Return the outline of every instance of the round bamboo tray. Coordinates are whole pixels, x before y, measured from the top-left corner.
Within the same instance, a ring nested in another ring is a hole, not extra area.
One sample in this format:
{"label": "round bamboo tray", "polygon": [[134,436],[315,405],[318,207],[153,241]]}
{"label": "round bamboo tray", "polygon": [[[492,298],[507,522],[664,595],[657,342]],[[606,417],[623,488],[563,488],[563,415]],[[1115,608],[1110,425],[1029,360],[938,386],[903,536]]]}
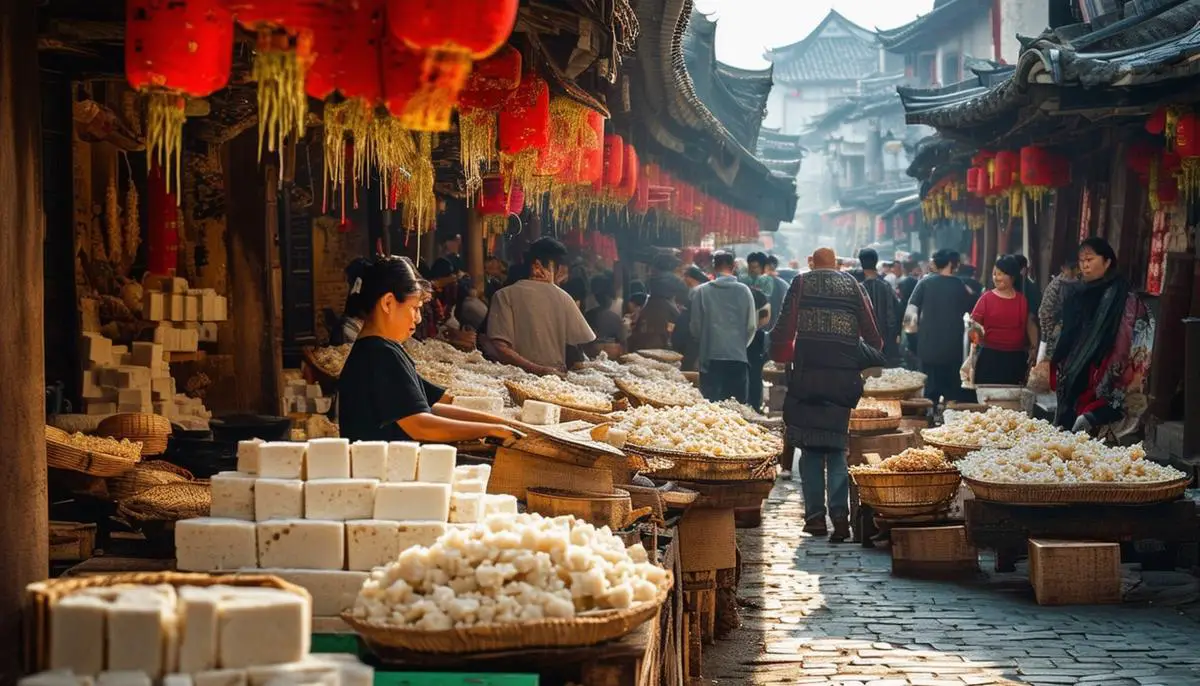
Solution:
{"label": "round bamboo tray", "polygon": [[849,432],[856,434],[867,434],[884,433],[898,429],[903,419],[900,415],[877,418],[857,418],[851,417],[849,421]]}
{"label": "round bamboo tray", "polygon": [[916,397],[922,395],[924,390],[924,383],[922,385],[899,389],[874,390],[864,389],[863,396],[870,398],[904,400]]}
{"label": "round bamboo tray", "polygon": [[767,466],[773,466],[779,454],[719,457],[674,451],[650,449],[631,445],[626,443],[626,452],[641,454],[649,460],[656,458],[672,461],[673,465],[665,469],[656,469],[651,472],[654,478],[664,480],[695,481],[741,481],[761,478]]}
{"label": "round bamboo tray", "polygon": [[79,472],[99,477],[109,477],[121,475],[133,468],[140,460],[83,449],[74,445],[69,442],[70,435],[63,431],[47,425],[45,429],[47,461],[49,467]]}
{"label": "round bamboo tray", "polygon": [[167,484],[188,482],[193,479],[191,473],[171,463],[163,461],[150,461],[141,463],[120,476],[109,478],[107,483],[108,493],[111,499],[118,502],[126,500],[154,487]]}
{"label": "round bamboo tray", "polygon": [[324,387],[327,384],[336,384],[340,376],[340,370],[334,372],[322,366],[318,361],[316,354],[316,348],[309,346],[302,348],[302,352],[305,362],[311,367],[317,382]]}
{"label": "round bamboo tray", "polygon": [[613,381],[628,400],[630,405],[634,407],[647,406],[660,409],[665,408],[681,406],[690,406],[702,401],[702,398],[698,398],[694,402],[686,404],[678,403],[670,403],[658,400],[645,395],[640,394],[635,390],[635,386],[628,381],[623,379],[618,378]]}
{"label": "round bamboo tray", "polygon": [[156,414],[138,413],[115,414],[102,421],[94,432],[98,435],[142,443],[142,456],[160,455],[166,452],[168,441],[172,432],[170,421],[165,417]]}
{"label": "round bamboo tray", "polygon": [[129,521],[130,525],[139,526],[148,522],[166,521],[171,522],[192,518],[208,516],[211,505],[211,486],[205,482],[180,482],[154,486],[118,504],[117,513]]}
{"label": "round bamboo tray", "polygon": [[956,470],[946,470],[911,472],[851,472],[851,477],[857,488],[860,500],[881,515],[899,517],[927,514],[944,508],[956,495],[962,478]]}
{"label": "round bamboo tray", "polygon": [[310,600],[310,594],[304,588],[284,581],[277,577],[265,574],[214,575],[195,573],[165,572],[136,572],[61,578],[37,582],[27,586],[24,604],[26,666],[33,672],[49,669],[50,631],[51,609],[60,599],[87,589],[129,585],[154,586],[158,585],[211,587],[219,585],[224,586],[271,588],[286,591]]}
{"label": "round bamboo tray", "polygon": [[958,460],[964,458],[970,453],[980,450],[982,446],[969,446],[946,443],[929,437],[929,429],[925,429],[921,431],[922,440],[929,446],[940,449],[946,456],[950,460]]}
{"label": "round bamboo tray", "polygon": [[682,354],[675,351],[664,349],[644,349],[636,351],[636,353],[655,361],[677,365],[681,363],[684,357]]}
{"label": "round bamboo tray", "polygon": [[389,626],[356,618],[351,612],[342,612],[342,619],[361,636],[372,651],[386,663],[390,655],[402,651],[448,654],[494,652],[533,648],[574,647],[594,645],[623,637],[656,616],[668,593],[661,590],[657,599],[623,610],[606,610],[580,614],[570,619],[548,619],[510,624],[497,624],[439,631],[427,631]]}
{"label": "round bamboo tray", "polygon": [[553,404],[562,407],[587,413],[600,414],[606,414],[616,409],[610,400],[608,407],[593,406],[549,400],[530,394],[514,382],[505,379],[504,384],[516,406],[522,406],[528,399]]}
{"label": "round bamboo tray", "polygon": [[623,529],[641,517],[654,511],[654,507],[644,507],[633,510],[630,492],[619,488],[614,488],[612,494],[576,492],[559,489],[535,487],[527,489],[527,510],[548,516],[572,515],[598,527],[607,526],[613,530]]}
{"label": "round bamboo tray", "polygon": [[1145,505],[1172,501],[1180,497],[1191,483],[1189,477],[1165,482],[1131,483],[1025,484],[988,482],[964,477],[965,482],[977,498],[981,500],[1013,505],[1065,505],[1088,504],[1123,505]]}

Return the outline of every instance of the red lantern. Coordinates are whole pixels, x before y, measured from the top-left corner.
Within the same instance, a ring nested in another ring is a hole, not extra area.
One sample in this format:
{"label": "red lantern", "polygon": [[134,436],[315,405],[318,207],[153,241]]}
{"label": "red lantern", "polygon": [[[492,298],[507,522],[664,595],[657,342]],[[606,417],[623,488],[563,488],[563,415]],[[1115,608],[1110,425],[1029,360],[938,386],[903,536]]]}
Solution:
{"label": "red lantern", "polygon": [[126,0],[125,60],[127,80],[132,87],[148,95],[147,141],[150,157],[165,169],[165,182],[169,189],[174,172],[177,202],[180,195],[178,161],[181,150],[182,127],[185,119],[183,94],[204,97],[225,86],[228,80],[232,63],[234,28],[232,16],[218,0],[194,0],[166,3],[155,0]]}
{"label": "red lantern", "polygon": [[1144,177],[1149,174],[1150,166],[1154,159],[1157,153],[1155,147],[1145,142],[1139,141],[1131,144],[1128,148],[1126,156],[1126,161],[1128,168],[1136,172],[1139,176]]}
{"label": "red lantern", "polygon": [[550,137],[550,105],[549,90],[546,81],[532,73],[527,73],[516,90],[499,113],[499,146],[502,154],[515,155],[531,149],[542,149],[549,145]]}
{"label": "red lantern", "polygon": [[631,198],[637,190],[640,179],[639,169],[640,165],[636,151],[632,145],[627,144],[623,147],[625,156],[623,164],[623,172],[621,181],[618,188],[617,193],[621,198]]}
{"label": "red lantern", "polygon": [[604,140],[604,185],[611,189],[618,189],[624,177],[624,166],[626,154],[626,147],[620,135],[611,134],[606,136]]}
{"label": "red lantern", "polygon": [[343,6],[331,8],[322,21],[312,26],[314,60],[306,75],[306,92],[312,97],[324,100],[336,90],[348,98],[363,98],[372,108],[382,97],[382,83],[380,64],[384,24],[383,17],[383,0],[356,0]]}
{"label": "red lantern", "polygon": [[506,190],[504,180],[498,177],[490,177],[484,179],[477,206],[478,212],[483,216],[506,216],[510,214],[519,214],[524,206],[524,193],[519,187],[513,186],[510,190]]}
{"label": "red lantern", "polygon": [[973,166],[984,168],[987,166],[987,162],[995,158],[996,154],[994,151],[984,149],[979,151],[973,156],[971,161]]}
{"label": "red lantern", "polygon": [[491,57],[475,64],[459,96],[459,105],[461,110],[479,109],[490,110],[499,110],[518,88],[521,82],[522,57],[520,52],[511,46],[505,45]]}
{"label": "red lantern", "polygon": [[590,184],[596,184],[601,182],[604,174],[604,159],[605,141],[604,126],[605,116],[590,109],[587,113],[587,126],[581,130],[579,147],[582,153],[581,162],[579,166],[579,179],[581,183]]}
{"label": "red lantern", "polygon": [[983,185],[982,180],[985,170],[978,167],[972,167],[967,170],[967,189],[969,193],[976,195],[982,195],[981,189]]}
{"label": "red lantern", "polygon": [[1008,190],[1021,179],[1021,164],[1019,152],[1010,150],[1005,150],[997,153],[994,162],[993,188],[997,191],[1003,192]]}
{"label": "red lantern", "polygon": [[1145,130],[1152,135],[1161,135],[1166,131],[1167,115],[1167,109],[1164,107],[1160,107],[1153,112],[1144,125]]}
{"label": "red lantern", "polygon": [[676,186],[678,190],[677,199],[674,209],[674,213],[678,216],[685,219],[691,219],[694,217],[695,203],[694,201],[695,191],[694,187],[687,183],[681,182]]}
{"label": "red lantern", "polygon": [[1176,125],[1175,144],[1175,150],[1182,158],[1200,157],[1200,118],[1194,112],[1188,112],[1179,115]]}

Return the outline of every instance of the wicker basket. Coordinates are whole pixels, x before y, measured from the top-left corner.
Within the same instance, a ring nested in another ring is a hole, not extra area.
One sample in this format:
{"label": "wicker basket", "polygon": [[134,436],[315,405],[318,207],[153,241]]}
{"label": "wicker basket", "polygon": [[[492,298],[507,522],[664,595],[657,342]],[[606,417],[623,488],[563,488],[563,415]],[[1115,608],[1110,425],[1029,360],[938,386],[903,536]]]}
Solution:
{"label": "wicker basket", "polygon": [[684,355],[675,351],[664,349],[644,349],[636,351],[636,353],[648,359],[669,364],[678,365],[682,363]]}
{"label": "wicker basket", "polygon": [[857,488],[860,500],[885,516],[910,516],[926,514],[943,509],[955,497],[962,479],[957,471],[951,470],[873,473],[869,472],[851,473],[851,477]]}
{"label": "wicker basket", "polygon": [[856,434],[872,434],[889,432],[898,429],[904,417],[897,415],[880,418],[857,418],[851,417],[849,421],[849,432]]}
{"label": "wicker basket", "polygon": [[657,469],[652,472],[655,479],[689,481],[741,481],[762,478],[769,467],[773,467],[777,460],[778,454],[728,457],[719,457],[674,451],[647,449],[626,444],[626,451],[640,454],[648,459],[657,458],[671,461],[674,465],[665,469]]}
{"label": "wicker basket", "polygon": [[95,430],[97,435],[133,441],[142,443],[142,456],[160,455],[166,452],[167,444],[172,432],[170,421],[165,417],[153,414],[138,413],[115,414],[102,421]]}
{"label": "wicker basket", "polygon": [[128,499],[154,487],[166,484],[192,481],[194,477],[187,470],[168,462],[158,460],[140,463],[131,470],[119,476],[108,479],[108,494],[112,500],[120,502]]}
{"label": "wicker basket", "polygon": [[928,434],[930,430],[926,429],[921,431],[921,437],[928,446],[940,449],[946,456],[948,460],[958,460],[965,457],[972,452],[980,450],[981,446],[966,446],[947,443],[940,441],[935,438],[931,439]]}
{"label": "wicker basket", "polygon": [[879,399],[886,399],[905,400],[923,395],[924,389],[924,384],[908,388],[881,390],[868,390],[864,389],[862,396]]}
{"label": "wicker basket", "polygon": [[179,482],[155,486],[119,503],[117,513],[136,527],[148,522],[171,522],[192,518],[208,516],[211,505],[211,486],[206,482]]}
{"label": "wicker basket", "polygon": [[613,530],[623,529],[633,522],[654,511],[652,505],[633,510],[630,492],[615,487],[611,494],[573,492],[559,489],[534,487],[527,489],[527,510],[547,516],[572,515],[598,527],[607,526]]}
{"label": "wicker basket", "polygon": [[644,406],[643,405],[655,408],[665,408],[679,406],[687,406],[676,403],[669,403],[653,399],[651,397],[640,394],[635,390],[635,385],[624,379],[618,378],[613,381],[619,389],[629,401],[630,405],[634,407]]}
{"label": "wicker basket", "polygon": [[1087,504],[1122,505],[1145,505],[1172,501],[1180,497],[1190,484],[1190,478],[1183,478],[1172,481],[1145,483],[1030,484],[999,483],[963,478],[977,499],[1011,505],[1064,505]]}
{"label": "wicker basket", "polygon": [[24,605],[25,639],[25,672],[33,673],[49,669],[51,607],[64,597],[89,588],[101,588],[129,584],[151,586],[157,585],[186,586],[214,586],[218,585],[280,589],[311,600],[309,593],[302,587],[288,583],[276,577],[262,574],[243,574],[219,576],[174,572],[138,572],[53,579],[27,585]]}
{"label": "wicker basket", "polygon": [[46,426],[45,431],[47,458],[47,465],[51,467],[84,473],[100,477],[108,477],[120,475],[133,468],[140,460],[86,450],[69,443],[70,435],[57,428]]}
{"label": "wicker basket", "polygon": [[505,379],[504,384],[510,395],[515,405],[520,406],[524,404],[526,400],[533,400],[557,405],[561,407],[593,414],[605,414],[611,412],[616,408],[610,403],[608,407],[591,406],[558,402],[540,398],[527,392],[516,383]]}
{"label": "wicker basket", "polygon": [[571,619],[548,619],[510,624],[490,625],[440,631],[427,631],[382,625],[357,619],[348,611],[341,616],[364,640],[370,649],[385,663],[391,661],[390,656],[402,651],[449,654],[495,652],[534,648],[571,647],[589,646],[621,638],[655,617],[667,596],[666,591],[661,591],[657,599],[625,610],[611,610],[580,614]]}

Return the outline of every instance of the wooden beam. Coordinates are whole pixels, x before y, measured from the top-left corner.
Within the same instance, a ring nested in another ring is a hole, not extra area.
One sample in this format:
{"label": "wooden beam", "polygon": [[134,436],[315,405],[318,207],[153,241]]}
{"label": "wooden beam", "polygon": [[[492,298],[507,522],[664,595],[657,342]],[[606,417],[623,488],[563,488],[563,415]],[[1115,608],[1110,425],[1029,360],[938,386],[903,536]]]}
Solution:
{"label": "wooden beam", "polygon": [[474,284],[478,286],[484,284],[484,258],[485,248],[482,221],[477,208],[467,208],[467,233],[465,237],[465,251],[468,262],[467,270]]}
{"label": "wooden beam", "polygon": [[48,576],[48,517],[46,456],[43,429],[45,420],[43,239],[45,231],[40,184],[41,137],[36,4],[23,0],[0,0],[0,287],[6,295],[0,299],[0,345],[0,405],[4,415],[0,427],[0,483],[6,491],[0,499],[0,629],[0,684],[14,684],[21,673],[22,617],[21,609],[25,585]]}

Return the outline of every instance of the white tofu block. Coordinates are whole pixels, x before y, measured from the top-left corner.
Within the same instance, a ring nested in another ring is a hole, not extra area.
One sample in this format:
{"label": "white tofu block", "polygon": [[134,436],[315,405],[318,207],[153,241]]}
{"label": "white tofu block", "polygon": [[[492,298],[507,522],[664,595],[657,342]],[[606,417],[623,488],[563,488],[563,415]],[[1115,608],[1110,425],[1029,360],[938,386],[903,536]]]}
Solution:
{"label": "white tofu block", "polygon": [[502,398],[483,396],[468,396],[464,397],[455,397],[452,404],[467,409],[490,413],[499,415],[504,410],[504,402]]}
{"label": "white tofu block", "polygon": [[212,588],[185,586],[178,590],[178,611],[180,640],[178,668],[181,672],[189,674],[212,670],[217,667],[217,647],[220,592]]}
{"label": "white tofu block", "polygon": [[228,299],[224,296],[217,296],[216,300],[215,311],[216,313],[214,319],[216,321],[226,321],[228,318]]}
{"label": "white tofu block", "polygon": [[258,549],[258,566],[301,569],[323,569],[340,570],[344,568],[345,552],[344,526],[342,522],[292,519],[259,522],[258,527],[259,544]]}
{"label": "white tofu block", "polygon": [[256,528],[254,523],[240,520],[206,517],[178,521],[175,526],[176,566],[181,571],[191,571],[204,572],[234,570],[257,565]]}
{"label": "white tofu block", "polygon": [[184,295],[184,320],[190,322],[198,321],[200,308],[200,300],[198,296]]}
{"label": "white tofu block", "polygon": [[366,519],[373,516],[375,493],[378,481],[371,479],[326,479],[318,481],[305,482],[304,506],[306,519],[342,521],[356,519]]}
{"label": "white tofu block", "polygon": [[161,683],[161,686],[194,686],[193,678],[190,674],[184,673],[177,673],[175,674],[169,674],[164,677]]}
{"label": "white tofu block", "polygon": [[399,554],[399,523],[392,521],[368,520],[346,522],[347,552],[347,566],[350,571],[368,571],[395,560]]}
{"label": "white tofu block", "polygon": [[179,338],[179,344],[180,352],[195,352],[198,350],[199,338],[199,329],[178,330]]}
{"label": "white tofu block", "polygon": [[285,591],[272,589],[256,589],[254,593],[240,593],[228,595],[222,599],[219,607],[218,646],[218,664],[225,669],[253,668],[257,665],[290,663],[301,660],[308,654],[311,640],[311,607],[307,599]]}
{"label": "white tofu block", "polygon": [[260,446],[258,475],[263,477],[285,479],[299,479],[304,478],[306,444],[301,442],[267,442]]}
{"label": "white tofu block", "polygon": [[311,656],[306,656],[302,659],[286,664],[276,664],[247,668],[248,686],[316,686],[338,686],[339,666],[332,661],[315,659]]}
{"label": "white tofu block", "polygon": [[173,294],[186,294],[189,289],[186,279],[179,277],[173,277],[163,282],[163,287],[165,292]]}
{"label": "white tofu block", "polygon": [[149,368],[124,365],[100,370],[100,385],[121,389],[149,387],[151,376]]}
{"label": "white tofu block", "polygon": [[246,686],[247,677],[244,670],[232,669],[219,669],[199,672],[192,675],[194,686]]}
{"label": "white tofu block", "polygon": [[352,466],[352,474],[354,478],[363,478],[376,479],[382,481],[387,480],[388,474],[388,468],[389,444],[385,442],[367,441],[359,441],[350,447]]}
{"label": "white tofu block", "polygon": [[456,459],[456,448],[448,445],[429,444],[421,446],[418,463],[417,480],[423,482],[452,484]]}
{"label": "white tofu block", "polygon": [[319,384],[310,384],[305,387],[304,391],[305,397],[312,399],[323,397],[323,393]]}
{"label": "white tofu block", "polygon": [[216,322],[203,322],[198,329],[198,338],[200,342],[216,343],[219,339],[219,330]]}
{"label": "white tofu block", "polygon": [[485,464],[477,465],[459,465],[455,467],[454,480],[455,485],[462,480],[470,480],[472,479],[481,481],[486,485],[491,473],[491,465]]}
{"label": "white tofu block", "polygon": [[166,301],[163,293],[151,291],[144,292],[143,307],[143,318],[152,321],[163,321],[166,317]]}
{"label": "white tofu block", "polygon": [[109,609],[106,628],[107,652],[106,666],[112,671],[139,671],[156,680],[171,669],[167,655],[174,659],[174,651],[167,648],[174,645],[174,640],[168,638],[168,632],[174,633],[175,627],[175,606],[173,600],[139,590],[134,590],[122,595]]}
{"label": "white tofu block", "polygon": [[258,478],[254,487],[255,506],[255,520],[261,522],[273,519],[298,519],[304,517],[304,482],[298,479],[278,479]]}
{"label": "white tofu block", "polygon": [[455,481],[452,487],[455,493],[459,493],[482,494],[486,492],[486,483],[478,479],[460,479]]}
{"label": "white tofu block", "polygon": [[124,406],[131,405],[140,407],[150,405],[152,401],[151,395],[151,391],[149,387],[135,388],[122,389],[118,391],[117,398],[118,404]]}
{"label": "white tofu block", "polygon": [[68,670],[49,670],[22,678],[17,682],[19,686],[93,686],[93,680],[91,676],[78,676]]}
{"label": "white tofu block", "polygon": [[99,674],[96,682],[97,686],[151,686],[152,683],[150,675],[140,671],[134,670],[115,670],[103,672]]}
{"label": "white tofu block", "polygon": [[97,416],[105,416],[117,413],[117,404],[112,402],[87,402],[85,410],[86,414]]}
{"label": "white tofu block", "polygon": [[605,437],[605,442],[614,447],[620,449],[624,448],[627,438],[628,433],[624,430],[610,428]]}
{"label": "white tofu block", "polygon": [[80,352],[81,360],[92,365],[104,365],[111,364],[113,360],[112,345],[111,340],[99,333],[84,333],[81,337],[81,347]]}
{"label": "white tofu block", "polygon": [[354,654],[312,654],[309,659],[313,660],[335,664],[338,670],[340,686],[372,686],[374,682],[374,668],[364,663]]}
{"label": "white tofu block", "polygon": [[164,352],[161,344],[149,342],[133,342],[131,351],[133,364],[137,366],[142,366],[152,368],[156,367],[161,364]]}
{"label": "white tofu block", "polygon": [[114,358],[122,358],[130,352],[129,346],[124,345],[112,345],[112,351]]}
{"label": "white tofu block", "polygon": [[49,667],[54,670],[69,670],[77,674],[88,675],[96,674],[104,670],[105,658],[104,644],[106,632],[106,620],[109,603],[104,599],[82,595],[72,595],[64,598],[53,605],[51,612],[49,652]]}
{"label": "white tofu block", "polygon": [[350,445],[348,439],[340,438],[319,438],[308,441],[306,464],[306,476],[307,480],[330,479],[347,479],[351,477],[350,458]]}
{"label": "white tofu block", "polygon": [[484,517],[501,514],[518,514],[518,502],[515,496],[508,494],[485,494],[484,501]]}
{"label": "white tofu block", "polygon": [[329,397],[319,398],[311,399],[313,406],[313,413],[322,414],[326,414],[330,412],[332,408],[333,398]]}
{"label": "white tofu block", "polygon": [[238,442],[237,455],[237,470],[242,473],[253,474],[259,474],[259,466],[261,447],[265,442],[260,439],[255,439]]}
{"label": "white tofu block", "polygon": [[163,401],[171,399],[176,395],[176,389],[174,377],[168,376],[152,377],[151,384],[152,401]]}
{"label": "white tofu block", "polygon": [[390,442],[388,446],[387,469],[385,482],[406,482],[415,481],[417,477],[417,470],[420,448],[419,444],[415,442]]}
{"label": "white tofu block", "polygon": [[221,472],[211,478],[211,491],[212,501],[209,516],[254,521],[256,516],[255,485],[256,478],[252,475],[236,472]]}
{"label": "white tofu block", "polygon": [[451,506],[449,516],[449,521],[455,523],[471,523],[478,522],[482,517],[484,508],[483,493],[471,492],[469,493],[453,493],[451,497]]}
{"label": "white tofu block", "polygon": [[111,399],[114,397],[112,392],[98,383],[98,370],[90,369],[86,369],[82,371],[81,397],[86,400],[95,400],[102,401]]}
{"label": "white tofu block", "polygon": [[312,617],[338,617],[342,611],[353,607],[358,594],[369,575],[362,571],[282,569],[269,568],[242,570],[248,573],[259,573],[272,575],[304,588],[309,592],[312,600]]}
{"label": "white tofu block", "polygon": [[448,526],[443,522],[398,522],[398,543],[400,551],[416,546],[430,546],[446,533]]}
{"label": "white tofu block", "polygon": [[533,400],[526,400],[522,406],[521,421],[528,424],[537,425],[550,425],[560,423],[560,416],[561,408],[554,404]]}
{"label": "white tofu block", "polygon": [[378,485],[373,519],[404,521],[431,521],[446,522],[449,516],[451,488],[449,484],[414,482],[410,483],[385,483]]}
{"label": "white tofu block", "polygon": [[215,320],[217,312],[216,303],[216,296],[215,292],[206,292],[201,294],[199,301],[199,320],[209,322]]}
{"label": "white tofu block", "polygon": [[180,322],[184,321],[185,309],[184,303],[186,295],[178,293],[172,293],[166,296],[166,309],[167,319],[173,322]]}

